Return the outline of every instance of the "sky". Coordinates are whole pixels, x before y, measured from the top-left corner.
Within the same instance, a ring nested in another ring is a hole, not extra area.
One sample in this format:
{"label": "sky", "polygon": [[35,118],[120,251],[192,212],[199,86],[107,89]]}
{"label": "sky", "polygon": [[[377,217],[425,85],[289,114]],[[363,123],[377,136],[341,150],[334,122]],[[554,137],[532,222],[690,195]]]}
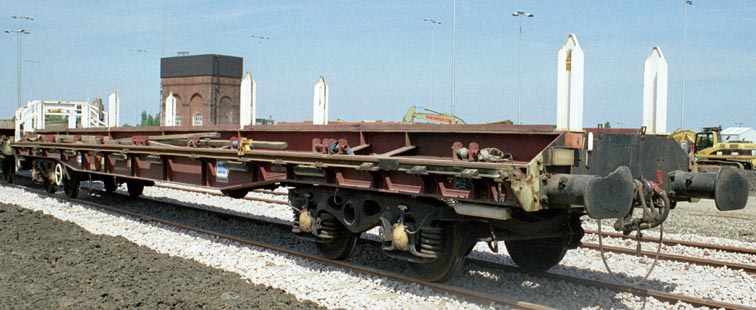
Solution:
{"label": "sky", "polygon": [[[329,87],[329,118],[354,121],[365,120],[399,121],[412,104],[449,113],[451,100],[453,1],[336,1],[200,1],[196,0],[62,1],[4,0],[0,2],[0,27],[4,30],[28,29],[22,41],[22,100],[34,99],[80,101],[105,98],[115,89],[121,98],[121,123],[138,123],[140,112],[158,113],[160,96],[159,58],[187,51],[192,55],[212,53],[244,57],[244,71],[251,71],[258,84],[258,117],[271,117],[280,121],[302,121],[312,119],[313,85],[324,75]],[[685,52],[685,113],[682,117],[684,0],[612,1],[567,1],[561,0],[493,1],[456,0],[456,65],[455,114],[472,124],[517,118],[518,19],[511,14],[518,9],[536,15],[522,20],[521,69],[521,121],[526,124],[555,124],[556,116],[557,53],[569,33],[576,34],[585,54],[584,127],[593,127],[608,120],[613,127],[640,127],[642,119],[643,65],[653,46],[660,46],[669,64],[668,132],[680,127],[683,116],[686,129],[720,125],[727,128],[737,123],[754,128],[756,88],[756,2],[748,0],[715,1],[696,0],[688,7]],[[17,35],[0,32],[0,119],[10,119],[17,104]],[[34,17],[33,21],[13,19],[12,15]],[[442,21],[432,28],[425,18]],[[257,40],[250,35],[267,36],[269,40]]]}

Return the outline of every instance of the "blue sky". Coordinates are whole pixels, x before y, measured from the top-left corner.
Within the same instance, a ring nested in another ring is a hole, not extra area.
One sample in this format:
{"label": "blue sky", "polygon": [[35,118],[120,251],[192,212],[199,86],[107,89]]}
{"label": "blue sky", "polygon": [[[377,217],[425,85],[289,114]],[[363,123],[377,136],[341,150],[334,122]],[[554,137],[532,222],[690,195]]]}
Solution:
{"label": "blue sky", "polygon": [[[175,56],[179,50],[197,54],[215,53],[244,57],[245,71],[251,70],[258,83],[258,117],[270,115],[277,120],[298,121],[311,119],[312,88],[322,74],[330,87],[330,119],[363,120],[399,120],[410,105],[450,110],[452,1],[165,1],[165,56]],[[585,53],[585,127],[608,121],[614,126],[639,127],[641,122],[643,62],[654,45],[660,46],[669,64],[668,130],[680,127],[684,1],[475,1],[457,0],[457,36],[456,113],[468,122],[484,122],[516,118],[517,44],[518,20],[510,15],[519,8],[537,16],[523,21],[522,70],[522,122],[529,124],[554,124],[556,117],[556,54],[569,33],[576,33]],[[5,1],[0,4],[2,30],[24,27],[32,33],[23,40],[23,58],[40,64],[23,63],[23,99],[69,100],[78,101],[107,96],[114,88],[120,93],[122,105],[121,122],[135,123],[141,111],[158,112],[159,103],[159,64],[163,43],[163,1]],[[739,122],[755,128],[756,68],[756,1],[696,1],[688,10],[685,126],[691,128],[722,124],[725,128]],[[11,118],[16,105],[16,36],[4,33],[0,40],[0,118]],[[431,71],[431,27],[423,18],[437,19],[443,23],[435,28],[435,60]],[[33,16],[35,21],[21,23],[10,15]],[[261,42],[249,36],[254,34],[272,38]],[[149,53],[135,53],[129,49],[144,49]],[[435,82],[431,103],[431,74]]]}

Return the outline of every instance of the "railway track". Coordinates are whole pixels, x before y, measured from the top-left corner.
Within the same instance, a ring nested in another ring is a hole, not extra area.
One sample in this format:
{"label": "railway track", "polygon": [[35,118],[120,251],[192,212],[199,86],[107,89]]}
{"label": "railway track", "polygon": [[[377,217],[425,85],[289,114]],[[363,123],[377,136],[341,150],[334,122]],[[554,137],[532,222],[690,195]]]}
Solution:
{"label": "railway track", "polygon": [[[737,269],[741,269],[752,274],[756,274],[756,266],[752,265],[731,262],[727,262],[704,258],[690,257],[662,252],[659,255],[659,259],[683,262],[716,267],[725,267]],[[688,247],[742,254],[756,255],[756,249],[738,247],[672,239],[663,239],[661,244],[669,246],[679,245]],[[160,187],[193,192],[219,196],[224,195],[214,190],[188,188],[180,186],[175,186],[165,183],[155,185]],[[633,255],[640,254],[635,249],[604,245],[604,250],[610,252]],[[245,196],[244,200],[257,201],[284,205],[288,205],[288,201],[284,200],[263,198],[261,197]],[[630,240],[635,240],[635,236],[625,236],[620,233],[601,231],[602,237],[618,238]],[[583,242],[580,247],[596,250],[601,250],[598,243]],[[641,240],[648,242],[658,242],[658,239],[651,236],[643,236]],[[642,250],[641,255],[653,257],[656,255],[656,251]],[[258,192],[276,195],[286,195],[286,194],[265,190],[255,191]],[[598,235],[599,231],[591,229],[585,229],[585,233]]]}
{"label": "railway track", "polygon": [[[290,249],[268,243],[255,241],[238,237],[233,235],[187,225],[176,222],[131,211],[108,205],[98,203],[87,200],[70,198],[62,195],[51,194],[42,190],[20,185],[3,183],[2,186],[10,186],[23,189],[41,195],[55,198],[60,200],[89,206],[118,214],[133,217],[148,222],[158,223],[187,231],[191,231],[229,240],[245,245],[253,246],[302,258],[312,261],[345,269],[363,274],[381,277],[401,282],[422,284],[439,292],[455,295],[467,300],[483,303],[489,303],[494,302],[499,304],[521,309],[543,310],[552,308],[536,304],[508,299],[501,296],[482,293],[441,283],[420,281],[409,276],[342,261],[329,260],[316,255]],[[286,225],[247,218],[227,213],[217,212],[176,204],[169,204],[174,207],[198,210],[219,215],[225,218],[231,217],[241,220],[256,222],[263,224],[276,226],[282,229],[290,229],[290,225]],[[167,203],[145,198],[137,198],[146,201],[167,205]],[[114,193],[125,199],[134,200],[126,195]]]}
{"label": "railway track", "polygon": [[[418,283],[439,291],[459,296],[468,300],[486,303],[494,302],[504,305],[525,309],[549,309],[545,306],[519,301],[511,300],[495,295],[482,293],[449,285],[422,281],[400,274],[347,262],[326,260],[317,255],[310,254],[262,242],[258,242],[219,232],[186,225],[167,220],[82,199],[72,199],[59,195],[52,195],[40,190],[32,189],[18,185],[8,185],[18,187],[35,192],[40,195],[52,196],[58,199],[83,204],[121,214],[127,215],[147,221],[202,233],[238,242],[242,244],[255,246],[307,259],[313,261],[355,271],[360,273],[373,275],[407,283]],[[653,297],[659,300],[673,303],[682,302],[698,307],[705,307],[731,309],[743,309],[748,307],[734,304],[669,293],[657,290],[645,289],[562,275],[547,272],[535,275],[553,281],[564,281],[580,285],[604,288],[636,295]],[[179,203],[168,203],[148,198],[138,198],[147,202],[171,206],[175,208],[196,210],[224,218],[252,222],[258,224],[271,225],[279,229],[288,230],[292,227],[287,224],[266,221],[242,216],[226,212],[216,211],[184,205]],[[516,267],[478,259],[468,259],[468,262],[479,266],[507,272],[522,272]],[[128,201],[135,199],[122,194],[116,194]],[[365,242],[380,246],[377,242],[366,239],[361,239]]]}

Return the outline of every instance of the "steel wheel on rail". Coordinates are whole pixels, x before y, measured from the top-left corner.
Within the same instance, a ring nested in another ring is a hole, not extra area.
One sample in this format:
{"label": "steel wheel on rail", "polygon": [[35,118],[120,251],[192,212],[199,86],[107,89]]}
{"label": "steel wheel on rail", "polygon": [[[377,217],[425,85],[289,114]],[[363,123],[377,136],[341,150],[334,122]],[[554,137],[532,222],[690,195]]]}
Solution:
{"label": "steel wheel on rail", "polygon": [[51,177],[46,177],[44,178],[43,179],[43,184],[47,193],[51,193],[52,194],[57,192],[58,188],[53,180],[51,180]]}
{"label": "steel wheel on rail", "polygon": [[237,199],[239,199],[243,198],[248,194],[249,190],[245,189],[239,189],[235,190],[221,190],[221,193],[226,196]]}
{"label": "steel wheel on rail", "polygon": [[411,273],[418,278],[430,282],[444,282],[458,275],[463,269],[466,255],[465,254],[469,246],[463,244],[460,226],[455,223],[449,223],[442,226],[441,237],[441,253],[435,260],[425,263],[408,262],[408,266]]}
{"label": "steel wheel on rail", "polygon": [[65,168],[64,168],[62,164],[58,163],[56,163],[54,167],[53,174],[53,182],[54,182],[56,186],[62,186],[64,181]]}
{"label": "steel wheel on rail", "polygon": [[63,182],[63,186],[64,192],[67,197],[73,198],[77,198],[80,188],[80,180],[78,176],[74,173],[69,171],[65,176]]}
{"label": "steel wheel on rail", "polygon": [[7,160],[7,159],[0,162],[0,168],[2,171],[3,176],[2,180],[7,183],[13,183],[15,172],[15,161],[13,160]]}
{"label": "steel wheel on rail", "polygon": [[538,272],[547,270],[559,263],[565,255],[568,248],[565,238],[559,237],[555,238],[549,238],[529,240],[506,240],[505,244],[511,258],[520,268],[530,271]]}
{"label": "steel wheel on rail", "polygon": [[326,213],[322,213],[320,216],[321,222],[321,232],[335,237],[332,239],[326,240],[326,242],[320,242],[316,243],[318,249],[321,255],[325,258],[339,260],[348,258],[352,253],[359,238],[360,233],[354,233],[345,228],[337,219],[330,214]]}
{"label": "steel wheel on rail", "polygon": [[115,178],[111,177],[106,177],[106,178],[101,181],[103,181],[104,189],[106,192],[111,193],[117,190],[118,186],[116,181]]}
{"label": "steel wheel on rail", "polygon": [[144,184],[138,182],[130,181],[128,182],[127,183],[127,189],[130,197],[134,197],[135,198],[141,196],[144,188]]}

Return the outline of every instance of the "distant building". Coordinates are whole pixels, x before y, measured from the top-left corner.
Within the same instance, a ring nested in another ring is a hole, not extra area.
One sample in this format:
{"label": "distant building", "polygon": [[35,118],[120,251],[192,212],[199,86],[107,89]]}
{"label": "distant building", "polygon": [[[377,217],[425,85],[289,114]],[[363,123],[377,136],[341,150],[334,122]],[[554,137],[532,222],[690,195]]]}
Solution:
{"label": "distant building", "polygon": [[737,141],[747,141],[756,142],[756,132],[753,128],[743,127],[731,127],[725,129],[720,133],[724,142]]}
{"label": "distant building", "polygon": [[169,57],[161,59],[161,85],[162,91],[161,110],[161,125],[165,125],[165,101],[171,92],[176,99],[176,126],[239,125],[240,86],[243,73],[243,59],[239,57],[209,54],[203,55]]}

